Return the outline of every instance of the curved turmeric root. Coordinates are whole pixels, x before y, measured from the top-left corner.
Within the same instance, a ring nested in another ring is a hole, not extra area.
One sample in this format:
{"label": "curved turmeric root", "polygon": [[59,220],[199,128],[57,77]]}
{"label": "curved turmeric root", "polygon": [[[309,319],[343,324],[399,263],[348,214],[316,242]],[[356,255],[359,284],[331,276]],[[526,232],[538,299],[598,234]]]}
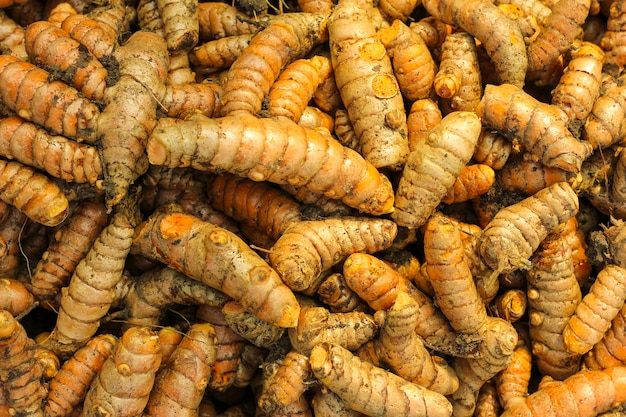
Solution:
{"label": "curved turmeric root", "polygon": [[500,417],[539,417],[564,413],[568,415],[575,415],[579,417],[593,417],[607,411],[626,400],[626,367],[614,367],[602,371],[582,370],[563,381],[545,380],[540,383],[538,390],[521,401],[515,401]]}
{"label": "curved turmeric root", "polygon": [[443,395],[409,382],[395,374],[363,361],[346,349],[334,344],[324,343],[314,347],[309,358],[312,371],[316,378],[328,388],[344,400],[346,404],[355,410],[368,415],[376,415],[386,417],[416,417],[420,416],[439,417],[448,417],[452,415],[452,407],[448,401]]}
{"label": "curved turmeric root", "polygon": [[378,215],[393,211],[393,190],[388,179],[356,152],[342,146],[328,134],[302,127],[287,119],[260,118],[246,113],[214,119],[199,115],[194,115],[181,122],[172,123],[162,118],[149,139],[147,147],[148,158],[152,164],[167,166],[171,168],[190,166],[195,169],[209,171],[226,171],[258,181],[267,181],[279,184],[302,185],[314,192],[336,199],[340,199],[346,204],[365,212]]}
{"label": "curved turmeric root", "polygon": [[300,306],[292,292],[281,280],[277,273],[243,241],[231,232],[200,220],[192,216],[178,213],[172,214],[156,214],[139,226],[133,244],[132,253],[139,254],[166,263],[171,267],[189,276],[225,293],[242,304],[246,310],[273,324],[283,327],[294,327],[297,323]]}

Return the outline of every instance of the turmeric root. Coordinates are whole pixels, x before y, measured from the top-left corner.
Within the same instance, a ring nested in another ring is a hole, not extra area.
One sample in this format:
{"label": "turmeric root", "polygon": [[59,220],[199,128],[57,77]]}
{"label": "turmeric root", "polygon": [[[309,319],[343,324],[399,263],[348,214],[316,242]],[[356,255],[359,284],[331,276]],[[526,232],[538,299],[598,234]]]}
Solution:
{"label": "turmeric root", "polygon": [[[0,160],[0,199],[5,202],[14,206],[33,220],[47,226],[56,226],[65,220],[69,213],[69,203],[67,198],[56,184],[47,177],[31,168],[20,163],[12,161]],[[29,187],[23,187],[26,183]]]}
{"label": "turmeric root", "polygon": [[590,0],[567,0],[558,2],[552,9],[552,13],[541,22],[541,27],[538,35],[528,46],[528,76],[531,79],[541,72],[552,63],[563,53],[568,49],[589,14]]}
{"label": "turmeric root", "polygon": [[244,34],[251,34],[256,33],[263,23],[267,21],[269,16],[259,17],[252,19],[244,13],[239,11],[235,6],[219,2],[200,2],[197,7],[199,22],[200,40],[204,42],[215,39]]}
{"label": "turmeric root", "polygon": [[153,387],[155,376],[161,362],[159,338],[155,332],[147,328],[139,327],[130,327],[119,339],[110,357],[107,358],[92,384],[85,398],[83,406],[83,416],[88,417],[93,417],[105,415],[128,417],[140,415],[148,402],[150,393]]}
{"label": "turmeric root", "polygon": [[180,415],[189,415],[196,411],[202,399],[210,377],[211,366],[216,360],[215,331],[209,323],[198,323],[192,325],[165,365],[157,374],[148,402],[142,416],[168,416],[174,413]]}
{"label": "turmeric root", "polygon": [[481,128],[479,118],[472,112],[453,112],[444,117],[438,125],[432,129],[425,140],[418,143],[416,149],[412,151],[405,166],[396,191],[395,209],[391,216],[399,225],[411,228],[418,228],[425,223],[451,187],[463,168],[471,159]]}
{"label": "turmeric root", "polygon": [[442,119],[442,114],[437,103],[429,98],[417,100],[411,105],[407,118],[409,149],[412,153],[417,147],[417,144],[423,140],[426,140],[429,131],[435,127]]}
{"label": "turmeric root", "polygon": [[99,153],[96,147],[84,144],[80,144],[60,136],[52,136],[45,130],[17,116],[0,119],[0,155],[10,159],[14,159],[26,165],[42,170],[55,177],[69,182],[86,183],[98,186],[102,180],[103,168]]}
{"label": "turmeric root", "polygon": [[[416,333],[422,337],[428,346],[437,350],[441,350],[453,345],[456,336],[445,316],[436,308],[432,299],[417,289],[414,285],[385,262],[369,254],[354,253],[347,258],[343,267],[343,273],[349,287],[354,291],[376,311],[389,309],[394,302],[400,292],[406,292],[416,300],[420,306],[420,313],[418,322],[416,326]],[[476,346],[468,347],[467,355]]]}
{"label": "turmeric root", "polygon": [[105,361],[111,354],[118,338],[110,334],[103,334],[95,336],[87,342],[85,346],[76,351],[73,356],[66,360],[59,372],[50,382],[48,395],[44,407],[44,415],[52,417],[61,417],[70,415],[75,408],[82,403],[93,380],[100,371]]}
{"label": "turmeric root", "polygon": [[23,283],[15,279],[1,278],[0,281],[0,310],[5,310],[15,317],[23,313],[28,311],[34,307],[35,297]]}
{"label": "turmeric root", "polygon": [[148,141],[147,150],[150,163],[169,167],[188,166],[199,170],[226,171],[258,181],[305,186],[314,192],[338,199],[350,206],[372,214],[382,214],[392,212],[393,192],[389,180],[355,152],[340,146],[338,142],[320,131],[304,128],[288,120],[261,119],[244,113],[237,116],[210,119],[200,115],[194,115],[179,123],[160,122]]}
{"label": "turmeric root", "polygon": [[308,387],[307,383],[312,379],[312,374],[308,356],[302,354],[294,351],[289,351],[272,376],[274,382],[264,386],[258,401],[259,406],[266,412],[270,413],[275,410],[298,400],[304,393]]}
{"label": "turmeric root", "polygon": [[326,57],[319,55],[306,59],[300,59],[288,64],[270,88],[268,95],[268,111],[271,116],[278,117],[286,117],[296,122],[299,121],[306,107],[320,83],[327,78],[332,70],[330,60]]}
{"label": "turmeric root", "polygon": [[509,83],[522,88],[526,75],[528,62],[525,43],[519,27],[496,6],[492,3],[479,0],[466,1],[462,0],[427,0],[422,2],[427,11],[435,18],[448,24],[459,27],[475,37],[483,44],[491,60],[495,64],[497,73],[501,83]]}
{"label": "turmeric root", "polygon": [[489,129],[482,128],[480,133],[473,157],[475,161],[489,166],[496,170],[502,169],[505,165],[512,151],[512,144],[503,136]]}
{"label": "turmeric root", "polygon": [[442,199],[441,201],[446,204],[450,204],[464,202],[473,199],[486,192],[493,184],[495,180],[495,173],[492,168],[485,164],[474,164],[463,167],[452,187]]}
{"label": "turmeric root", "polygon": [[363,156],[376,167],[400,170],[406,161],[408,154],[408,145],[406,119],[403,101],[390,59],[386,52],[385,47],[376,36],[376,29],[368,17],[368,10],[374,6],[370,0],[341,0],[333,10],[328,23],[329,43],[335,80],[352,125],[359,140]]}
{"label": "turmeric root", "polygon": [[368,306],[347,284],[344,276],[339,273],[334,273],[325,278],[323,282],[319,286],[317,290],[317,294],[322,302],[328,306],[330,312],[367,311]]}
{"label": "turmeric root", "polygon": [[2,388],[6,393],[6,401],[11,414],[18,416],[43,416],[42,407],[47,394],[47,389],[43,382],[43,369],[34,356],[35,343],[27,334],[23,326],[8,311],[0,310],[0,379],[2,383]]}
{"label": "turmeric root", "polygon": [[541,383],[539,389],[521,401],[517,401],[503,413],[501,417],[536,417],[563,412],[582,417],[592,417],[609,410],[616,404],[622,403],[626,399],[624,395],[625,391],[624,383],[626,379],[626,367],[615,367],[600,371],[588,370],[582,370],[563,381],[556,381],[550,380]]}
{"label": "turmeric root", "polygon": [[37,265],[30,280],[33,293],[40,301],[53,298],[69,281],[78,263],[86,256],[92,245],[108,221],[104,205],[94,201],[84,201],[78,205],[55,234],[55,240],[48,248]]}
{"label": "turmeric root", "polygon": [[173,54],[188,51],[198,43],[199,39],[199,23],[197,10],[198,4],[198,0],[177,1],[161,0],[157,0],[157,5],[159,13],[163,22],[163,29],[168,51]]}
{"label": "turmeric root", "polygon": [[511,158],[506,165],[499,170],[497,174],[497,181],[503,190],[520,192],[530,196],[544,188],[558,182],[569,182],[572,178],[573,174],[562,169],[548,166],[528,158],[520,157],[522,158]]}
{"label": "turmeric root", "polygon": [[0,60],[0,99],[2,103],[14,111],[21,117],[44,127],[54,134],[91,142],[96,141],[96,125],[100,112],[94,103],[86,98],[80,96],[77,90],[61,81],[49,81],[49,73],[33,64],[9,55],[1,55]]}
{"label": "turmeric root", "polygon": [[380,28],[376,34],[387,50],[387,54],[391,57],[393,69],[401,92],[404,98],[411,101],[427,98],[432,90],[432,85],[436,71],[436,64],[427,46],[421,37],[400,20],[394,20],[391,26]]}
{"label": "turmeric root", "polygon": [[[238,237],[224,229],[202,221],[192,216],[177,213],[171,214],[156,214],[139,226],[133,244],[132,252],[162,262],[187,275],[225,293],[242,304],[244,308],[264,320],[282,327],[295,327],[299,312],[299,305],[290,289],[282,283],[277,273]],[[222,273],[227,269],[231,272],[226,275]]]}
{"label": "turmeric root", "polygon": [[227,301],[222,308],[222,313],[226,322],[233,331],[256,346],[270,349],[269,348],[281,338],[285,333],[285,329],[271,324],[260,319],[251,313],[247,312],[239,302],[233,301]]}
{"label": "turmeric root", "polygon": [[566,114],[568,118],[568,127],[578,138],[584,121],[591,112],[595,101],[599,97],[602,80],[602,68],[604,61],[604,52],[596,45],[589,42],[584,42],[573,45],[572,57],[552,94],[552,104],[561,108]]}
{"label": "turmeric root", "polygon": [[116,287],[116,295],[123,291],[120,302],[125,308],[115,313],[118,317],[123,318],[129,325],[142,326],[158,326],[164,311],[173,304],[197,305],[204,304],[218,306],[224,305],[228,298],[222,293],[169,268],[157,268],[146,272],[137,277],[123,277]]}
{"label": "turmeric root", "polygon": [[207,82],[201,83],[190,83],[178,85],[167,85],[163,99],[162,106],[167,110],[166,114],[170,117],[184,118],[189,115],[197,111],[209,117],[219,114],[220,106],[220,100],[222,89],[218,84]]}
{"label": "turmeric root", "polygon": [[4,10],[0,10],[0,51],[4,54],[15,56],[22,59],[28,56],[26,52],[24,42],[25,34],[24,28],[8,16]]}
{"label": "turmeric root", "polygon": [[617,315],[626,298],[626,269],[616,265],[608,264],[598,273],[595,281],[576,309],[573,315],[569,319],[563,331],[563,337],[565,345],[570,352],[583,354],[589,351],[594,345],[600,341],[610,326],[611,322]]}
{"label": "turmeric root", "polygon": [[560,224],[566,221],[577,213],[579,205],[577,196],[568,183],[559,182],[541,190],[520,202],[501,209],[485,227],[480,248],[480,252],[483,259],[491,268],[502,273],[511,272],[517,269],[527,269],[530,265],[529,258],[538,247],[541,241]]}
{"label": "turmeric root", "polygon": [[[101,153],[105,171],[104,184],[107,208],[109,212],[127,194],[129,186],[148,169],[148,163],[145,148],[148,137],[156,123],[156,110],[157,102],[162,102],[165,94],[164,80],[167,74],[168,56],[165,41],[156,34],[140,31],[134,33],[125,45],[118,49],[115,55],[120,65],[120,77],[116,84],[107,89],[104,98],[106,105],[98,121],[97,133],[102,149]],[[147,50],[144,45],[152,45]]]}
{"label": "turmeric root", "polygon": [[86,49],[81,48],[79,42],[71,38],[67,32],[53,24],[45,21],[38,21],[26,27],[25,38],[25,44],[26,50],[32,62],[50,71],[53,77],[57,78],[73,86],[91,100],[102,100],[107,83],[108,71],[96,57]]}
{"label": "turmeric root", "polygon": [[567,322],[574,313],[582,298],[581,292],[574,274],[574,267],[571,254],[571,249],[560,232],[556,231],[546,237],[531,259],[533,266],[527,271],[530,334],[532,351],[535,357],[539,371],[544,375],[548,375],[554,379],[563,380],[579,370],[580,362],[580,354],[569,352],[565,345],[563,332]]}
{"label": "turmeric root", "polygon": [[227,323],[224,315],[219,307],[211,307],[207,305],[202,305],[197,310],[196,317],[203,322],[209,323],[213,326],[216,336],[216,355],[214,363],[211,366],[211,372],[207,389],[215,391],[222,392],[233,386],[238,368],[242,360],[242,356],[245,348],[249,343],[230,328]]}
{"label": "turmeric root", "polygon": [[434,91],[442,98],[441,103],[445,114],[451,111],[473,111],[479,103],[482,93],[482,87],[475,40],[473,36],[466,32],[459,32],[447,35],[441,47],[441,54],[439,68],[433,80]]}
{"label": "turmeric root", "polygon": [[255,115],[261,110],[263,98],[268,94],[280,71],[290,62],[307,54],[315,44],[325,41],[326,37],[326,24],[327,16],[320,14],[312,14],[299,13],[281,17],[279,21],[274,19],[270,25],[260,31],[250,42],[248,46],[229,68],[223,87],[221,114],[225,116],[243,112]]}
{"label": "turmeric root", "polygon": [[294,351],[308,356],[314,346],[327,342],[333,343],[344,347],[351,351],[355,350],[373,337],[379,328],[371,315],[362,312],[330,313],[325,307],[302,307],[297,327],[287,330]]}
{"label": "turmeric root", "polygon": [[207,191],[212,207],[226,214],[239,222],[245,223],[262,231],[275,240],[279,238],[292,223],[304,220],[301,213],[299,204],[295,202],[292,198],[270,184],[265,182],[256,182],[246,178],[231,174],[221,174],[209,178],[207,182]]}
{"label": "turmeric root", "polygon": [[49,337],[41,343],[61,357],[66,358],[88,342],[98,329],[102,318],[106,315],[112,303],[114,294],[113,289],[122,277],[126,256],[129,252],[134,232],[133,225],[124,213],[116,213],[110,222],[102,231],[91,247],[85,258],[80,261],[72,275],[68,286],[63,288],[61,298],[59,310],[55,327]]}
{"label": "turmeric root", "polygon": [[320,275],[355,252],[374,253],[388,248],[392,243],[397,233],[397,227],[394,222],[383,219],[379,219],[351,217],[344,217],[310,221],[297,222],[288,227],[275,243],[269,254],[270,264],[279,274],[284,282],[295,291],[304,291],[313,286],[315,291],[319,283]]}
{"label": "turmeric root", "polygon": [[626,366],[626,353],[624,349],[624,342],[626,326],[626,304],[620,310],[613,320],[611,321],[611,325],[601,340],[593,346],[593,348],[583,356],[584,363],[587,368],[596,370],[609,368],[615,366]]}
{"label": "turmeric root", "polygon": [[520,336],[518,345],[513,352],[511,360],[508,366],[497,374],[495,378],[495,382],[500,401],[504,409],[509,409],[515,401],[523,401],[528,394],[532,368],[532,356],[530,350],[525,344]]}
{"label": "turmeric root", "polygon": [[241,34],[222,38],[206,42],[192,49],[189,53],[190,66],[194,69],[197,74],[209,74],[223,68],[225,69],[230,67],[248,46],[254,35],[255,34]]}
{"label": "turmeric root", "polygon": [[568,129],[566,124],[567,116],[558,107],[540,102],[518,87],[508,84],[504,84],[499,86],[487,85],[480,103],[475,111],[481,119],[483,126],[494,129],[514,142],[519,144],[546,166],[564,169],[569,172],[579,172],[583,161],[591,154],[592,150],[590,143],[577,140]]}
{"label": "turmeric root", "polygon": [[309,359],[313,373],[319,381],[345,401],[348,406],[364,414],[388,417],[397,416],[415,416],[448,417],[452,415],[452,407],[444,396],[407,381],[396,375],[361,360],[346,349],[330,343],[323,343],[314,347],[310,355]]}
{"label": "turmeric root", "polygon": [[458,379],[452,368],[441,358],[430,354],[415,331],[419,313],[419,306],[416,300],[406,293],[400,292],[397,297],[392,307],[385,312],[377,312],[374,317],[380,327],[379,335],[374,341],[375,350],[380,360],[390,366],[396,374],[407,380],[444,395],[449,395],[456,391],[459,385]]}
{"label": "turmeric root", "polygon": [[98,59],[104,60],[113,54],[113,50],[117,47],[118,30],[117,29],[99,22],[91,17],[83,14],[69,15],[61,24],[61,28],[82,45]]}

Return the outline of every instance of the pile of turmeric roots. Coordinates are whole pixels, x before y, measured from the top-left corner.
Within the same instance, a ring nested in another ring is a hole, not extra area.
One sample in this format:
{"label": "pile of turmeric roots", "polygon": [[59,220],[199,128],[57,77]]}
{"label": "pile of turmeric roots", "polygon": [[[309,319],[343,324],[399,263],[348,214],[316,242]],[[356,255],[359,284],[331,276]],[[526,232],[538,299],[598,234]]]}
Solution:
{"label": "pile of turmeric roots", "polygon": [[626,0],[305,0],[202,2],[191,0],[1,0],[0,15],[0,416],[26,417],[241,416],[520,417],[626,415],[626,104]]}

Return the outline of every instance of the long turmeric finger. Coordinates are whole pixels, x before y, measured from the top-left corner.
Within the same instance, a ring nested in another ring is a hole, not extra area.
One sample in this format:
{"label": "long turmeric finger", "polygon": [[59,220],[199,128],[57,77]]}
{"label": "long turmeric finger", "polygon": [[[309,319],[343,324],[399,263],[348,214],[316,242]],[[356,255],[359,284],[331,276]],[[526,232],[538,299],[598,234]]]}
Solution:
{"label": "long turmeric finger", "polygon": [[522,401],[517,401],[504,412],[500,417],[540,417],[548,415],[575,415],[579,417],[593,417],[607,411],[626,400],[626,367],[619,366],[600,371],[588,370],[582,370],[563,381],[550,381],[540,384],[540,388]]}
{"label": "long turmeric finger", "polygon": [[452,407],[446,398],[440,394],[409,382],[398,376],[361,360],[348,350],[337,345],[323,343],[314,347],[310,355],[309,359],[313,373],[327,388],[334,392],[346,402],[351,408],[368,415],[375,415],[385,417],[416,417],[420,416],[439,417],[449,417],[452,413]]}
{"label": "long turmeric finger", "polygon": [[36,346],[34,341],[30,339],[24,328],[8,311],[0,310],[0,379],[2,383],[2,388],[6,393],[6,399],[11,411],[8,415],[42,417],[42,406],[48,390],[43,383],[43,370],[34,355]]}
{"label": "long turmeric finger", "polygon": [[583,354],[589,351],[594,345],[600,341],[610,326],[611,322],[618,314],[626,298],[626,269],[616,265],[608,264],[598,274],[588,293],[584,297],[567,323],[563,331],[563,338],[566,346],[570,352]]}
{"label": "long turmeric finger", "polygon": [[134,33],[125,45],[117,50],[116,57],[120,64],[120,78],[117,83],[107,89],[104,97],[106,105],[98,121],[97,134],[101,142],[102,149],[101,153],[105,171],[104,186],[108,211],[127,194],[129,186],[142,174],[147,170],[148,166],[145,148],[148,137],[156,123],[156,113],[157,103],[162,101],[165,95],[164,79],[167,75],[168,61],[168,54],[165,40],[153,33],[139,31]]}
{"label": "long turmeric finger", "polygon": [[[139,227],[133,243],[133,253],[140,253],[145,256],[168,264],[173,268],[216,289],[220,290],[239,302],[249,311],[269,322],[284,327],[292,327],[296,325],[300,307],[292,292],[280,279],[277,273],[238,237],[224,229],[202,221],[192,216],[176,213],[174,214],[156,214]],[[223,274],[228,269],[229,274]]]}
{"label": "long turmeric finger", "polygon": [[432,355],[425,347],[422,340],[415,331],[418,320],[420,306],[415,299],[405,293],[399,293],[393,306],[383,314],[377,312],[374,317],[377,322],[382,321],[381,327],[378,338],[374,340],[374,347],[379,358],[393,369],[396,374],[407,380],[444,395],[450,395],[458,389],[459,381],[453,369],[442,358]]}
{"label": "long turmeric finger", "polygon": [[327,16],[322,14],[297,13],[277,18],[251,40],[248,46],[229,68],[223,87],[221,115],[225,116],[243,112],[255,115],[261,110],[263,100],[281,71],[289,62],[302,57],[311,50],[314,45],[326,39],[326,24]]}
{"label": "long turmeric finger", "polygon": [[61,369],[49,384],[49,391],[44,408],[45,415],[52,417],[62,417],[69,416],[74,409],[83,401],[92,382],[96,375],[101,369],[105,360],[111,355],[118,338],[110,334],[102,334],[90,339],[85,346],[76,351],[74,355],[65,362]]}
{"label": "long turmeric finger", "polygon": [[302,185],[317,193],[341,200],[348,205],[370,214],[383,214],[393,211],[393,192],[389,180],[355,152],[342,146],[329,135],[316,130],[305,128],[285,119],[260,118],[243,113],[238,115],[212,119],[199,115],[190,116],[185,121],[173,123],[162,118],[149,139],[147,147],[148,158],[152,164],[171,167],[188,166],[198,170],[225,171],[250,178],[255,181],[267,181],[279,184]]}
{"label": "long turmeric finger", "polygon": [[510,272],[517,269],[527,269],[531,265],[528,260],[543,239],[561,223],[563,223],[576,214],[579,206],[578,197],[567,182],[558,182],[513,205],[501,209],[485,227],[480,247],[480,252],[483,259],[492,269],[502,272]]}
{"label": "long turmeric finger", "polygon": [[61,288],[67,285],[78,263],[86,256],[92,245],[106,224],[108,219],[104,205],[93,201],[84,201],[79,204],[70,215],[67,220],[55,233],[55,240],[49,246],[36,266],[31,278],[32,291],[40,301],[53,298],[59,293]]}
{"label": "long turmeric finger", "polygon": [[85,144],[81,144],[63,137],[50,135],[46,130],[17,116],[0,119],[0,155],[20,162],[38,169],[44,170],[53,176],[69,182],[86,183],[97,185],[102,180],[103,168],[99,153],[96,147]]}
{"label": "long turmeric finger", "polygon": [[140,327],[132,327],[124,333],[118,341],[112,354],[106,360],[91,386],[85,398],[83,406],[83,416],[87,417],[108,416],[130,417],[140,415],[144,409],[147,403],[154,384],[155,376],[161,362],[161,345],[157,334],[148,328]]}
{"label": "long turmeric finger", "polygon": [[164,417],[172,415],[192,415],[193,411],[197,409],[201,401],[210,376],[211,366],[215,361],[216,355],[216,342],[215,331],[209,323],[198,323],[191,326],[184,337],[156,377],[153,389],[143,414],[146,417]]}
{"label": "long turmeric finger", "polygon": [[112,303],[114,294],[113,289],[122,277],[125,261],[131,245],[134,231],[133,226],[124,214],[118,213],[102,231],[85,257],[77,266],[71,278],[68,286],[63,288],[58,316],[55,327],[50,336],[41,344],[63,357],[68,357],[85,344],[96,332],[100,325],[100,321],[107,313]]}
{"label": "long turmeric finger", "polygon": [[476,109],[476,113],[481,117],[483,126],[494,129],[515,143],[519,143],[530,153],[545,165],[563,169],[570,172],[579,172],[583,161],[592,153],[592,148],[589,143],[577,140],[568,129],[566,123],[567,117],[564,112],[556,106],[540,102],[536,99],[518,87],[508,84],[504,84],[499,86],[487,85],[480,103]]}
{"label": "long turmeric finger", "polygon": [[59,27],[47,21],[40,21],[31,24],[26,28],[25,39],[26,50],[31,58],[32,62],[54,72],[54,76],[73,86],[84,94],[88,99],[99,100],[103,98],[108,72],[96,57],[85,48],[81,48],[81,43],[71,38],[69,34]]}
{"label": "long turmeric finger", "polygon": [[575,311],[582,298],[581,292],[575,275],[571,249],[560,232],[553,232],[544,239],[535,254],[531,259],[533,265],[527,273],[530,334],[532,349],[539,371],[544,375],[548,375],[558,380],[562,380],[578,371],[580,363],[580,354],[569,352],[564,343],[563,331],[568,321]]}
{"label": "long turmeric finger", "polygon": [[369,18],[368,10],[373,7],[373,2],[366,0],[341,0],[333,10],[328,23],[329,41],[332,65],[336,83],[362,149],[362,153],[366,159],[378,168],[402,169],[408,155],[408,145],[406,119],[403,101],[390,59],[382,42],[378,39],[374,25]]}
{"label": "long turmeric finger", "polygon": [[447,23],[461,28],[475,37],[482,43],[496,68],[501,83],[510,83],[521,88],[524,84],[528,63],[525,43],[518,25],[504,14],[499,8],[489,1],[477,0],[425,0],[423,5],[429,13],[437,19]]}
{"label": "long turmeric finger", "polygon": [[95,127],[100,113],[96,105],[86,98],[80,96],[77,90],[61,81],[49,81],[49,73],[33,64],[9,55],[0,55],[0,101],[23,118],[43,126],[53,134],[89,141],[95,141],[96,137]]}
{"label": "long turmeric finger", "polygon": [[471,159],[481,128],[479,118],[473,112],[453,112],[444,117],[440,123],[430,132],[425,140],[419,142],[411,153],[405,166],[396,191],[395,211],[391,214],[393,218],[399,225],[411,228],[417,228],[425,223],[453,185],[463,168]]}

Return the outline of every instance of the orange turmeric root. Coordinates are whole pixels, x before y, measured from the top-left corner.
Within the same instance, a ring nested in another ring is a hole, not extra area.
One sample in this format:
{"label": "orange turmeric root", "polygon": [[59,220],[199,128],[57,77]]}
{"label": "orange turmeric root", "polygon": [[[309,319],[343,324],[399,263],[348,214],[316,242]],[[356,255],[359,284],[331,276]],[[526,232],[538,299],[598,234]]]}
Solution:
{"label": "orange turmeric root", "polygon": [[[14,206],[33,220],[47,226],[56,226],[65,220],[69,213],[69,203],[67,198],[55,183],[47,177],[31,168],[14,161],[0,160],[0,199],[5,202]],[[23,186],[28,183],[28,187]]]}
{"label": "orange turmeric root", "polygon": [[25,44],[26,50],[32,62],[50,71],[52,76],[72,85],[81,92],[90,100],[102,100],[107,83],[108,72],[99,60],[76,40],[72,39],[66,31],[49,22],[40,21],[27,26],[25,34]]}
{"label": "orange turmeric root", "polygon": [[95,336],[87,342],[85,346],[76,351],[74,355],[65,362],[59,372],[49,383],[49,391],[44,408],[45,415],[52,417],[62,417],[70,415],[75,408],[82,403],[92,382],[96,375],[101,370],[105,360],[110,356],[118,339],[109,333]]}
{"label": "orange turmeric root", "polygon": [[498,85],[487,85],[480,103],[476,111],[482,122],[483,126],[494,129],[514,142],[518,143],[537,159],[545,165],[563,169],[569,172],[579,172],[583,161],[591,154],[592,148],[589,143],[576,139],[568,129],[566,124],[567,118],[564,112],[555,106],[540,102],[520,88],[509,84]]}
{"label": "orange turmeric root", "polygon": [[386,249],[392,244],[397,232],[397,226],[391,221],[384,219],[379,219],[352,217],[331,218],[314,221],[304,221],[293,224],[284,231],[272,248],[269,254],[270,263],[279,274],[284,282],[295,291],[304,291],[314,286],[315,291],[319,283],[320,275],[355,252],[373,253]]}
{"label": "orange turmeric root", "polygon": [[428,219],[453,185],[463,168],[471,159],[481,128],[479,118],[473,112],[453,112],[444,117],[436,127],[432,129],[425,140],[419,142],[411,153],[405,166],[396,191],[395,209],[391,216],[399,225],[411,228],[417,228],[426,223]]}
{"label": "orange turmeric root", "polygon": [[338,199],[350,206],[371,214],[384,214],[393,210],[393,192],[389,180],[355,152],[343,147],[329,135],[316,130],[304,128],[286,119],[278,120],[261,118],[243,113],[238,115],[212,119],[199,115],[194,115],[179,123],[160,122],[150,137],[147,146],[147,153],[151,163],[170,167],[189,166],[195,169],[207,171],[226,171],[258,181],[305,186],[314,192]]}
{"label": "orange turmeric root", "polygon": [[83,406],[83,413],[84,417],[111,416],[129,417],[141,414],[147,403],[154,384],[155,376],[161,362],[161,345],[157,334],[148,328],[138,327],[132,327],[124,333],[118,341],[111,355],[107,358],[92,384],[85,398]]}
{"label": "orange turmeric root", "polygon": [[331,53],[331,60],[336,83],[365,158],[378,168],[387,168],[399,171],[406,161],[408,154],[408,145],[406,119],[402,95],[393,72],[392,64],[383,44],[376,36],[376,30],[368,15],[368,10],[374,6],[370,0],[341,0],[333,10],[328,23],[329,42]]}
{"label": "orange turmeric root", "polygon": [[581,417],[592,417],[607,411],[626,400],[626,367],[615,367],[600,371],[588,370],[582,370],[563,381],[548,380],[541,383],[538,390],[527,397],[522,401],[517,401],[502,413],[501,417],[537,417],[564,413]]}
{"label": "orange turmeric root", "polygon": [[96,186],[101,184],[103,172],[103,167],[97,148],[86,144],[80,144],[60,136],[52,136],[44,129],[17,116],[0,119],[0,154],[6,158],[13,159],[29,166],[42,170],[55,177],[69,182],[86,183]]}
{"label": "orange turmeric root", "polygon": [[91,142],[96,141],[96,125],[100,112],[94,103],[86,98],[80,96],[77,90],[61,81],[49,81],[49,73],[33,64],[9,55],[0,55],[0,96],[2,103],[14,111],[21,117],[44,127],[54,134]]}
{"label": "orange turmeric root", "polygon": [[[157,213],[139,226],[133,242],[132,253],[141,254],[151,259],[158,260],[187,275],[225,293],[242,304],[245,309],[271,323],[284,327],[292,327],[296,325],[300,307],[292,292],[280,279],[277,273],[244,242],[231,232],[200,220],[192,216],[178,213],[170,214],[161,214]],[[223,270],[229,270],[230,274],[224,275]]]}
{"label": "orange turmeric root", "polygon": [[520,202],[501,209],[485,227],[480,248],[480,252],[483,259],[491,268],[500,272],[511,272],[517,269],[527,269],[531,265],[528,260],[544,238],[560,224],[577,214],[579,206],[578,197],[567,182],[559,182],[541,190]]}
{"label": "orange turmeric root", "polygon": [[477,38],[484,46],[495,67],[501,83],[510,83],[521,88],[524,84],[528,63],[525,43],[520,30],[516,23],[505,15],[499,8],[492,3],[479,0],[425,0],[423,5],[430,14],[437,19],[454,26],[459,27]]}
{"label": "orange turmeric root", "polygon": [[61,288],[67,285],[77,265],[86,255],[102,230],[106,225],[108,218],[103,204],[92,201],[84,201],[78,205],[55,234],[55,240],[48,248],[37,265],[31,279],[31,285],[33,293],[40,301],[54,298],[59,293]]}
{"label": "orange turmeric root", "polygon": [[6,393],[6,401],[10,411],[8,415],[23,416],[42,416],[42,407],[47,394],[47,388],[43,382],[43,370],[40,364],[34,356],[36,347],[35,343],[27,334],[24,328],[8,311],[0,310],[0,379],[2,383],[1,387]]}
{"label": "orange turmeric root", "polygon": [[314,346],[309,358],[312,371],[318,380],[344,400],[346,404],[355,410],[368,415],[378,415],[388,417],[411,416],[448,417],[452,415],[452,407],[446,398],[440,394],[409,382],[393,373],[384,370],[361,360],[346,349],[334,344],[325,343]]}

